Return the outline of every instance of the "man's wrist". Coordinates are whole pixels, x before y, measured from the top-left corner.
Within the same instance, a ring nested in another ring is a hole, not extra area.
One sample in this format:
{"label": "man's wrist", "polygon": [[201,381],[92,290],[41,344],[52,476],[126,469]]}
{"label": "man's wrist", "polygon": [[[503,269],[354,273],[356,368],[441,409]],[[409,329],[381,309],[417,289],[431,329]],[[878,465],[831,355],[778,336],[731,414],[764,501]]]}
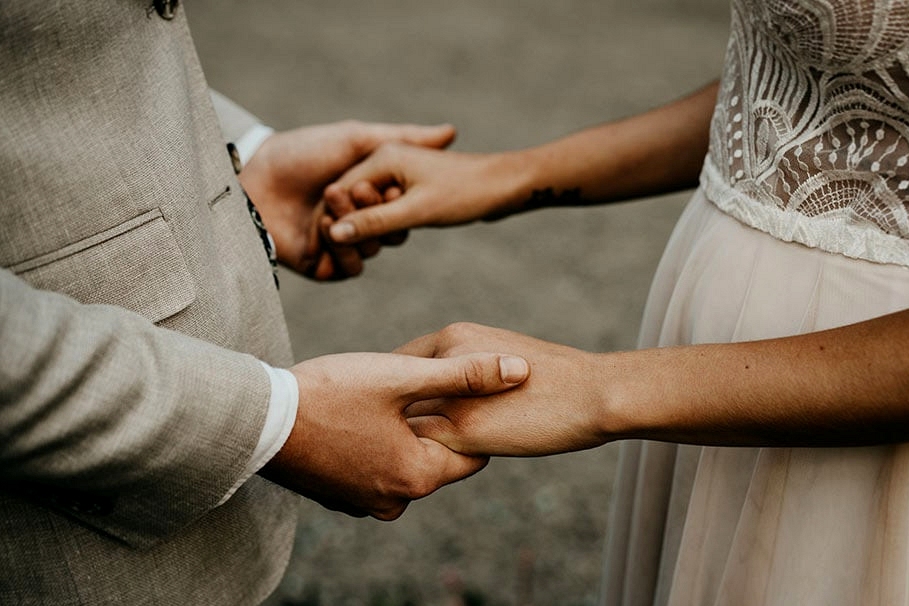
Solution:
{"label": "man's wrist", "polygon": [[262,365],[269,377],[271,389],[265,421],[257,444],[241,476],[219,502],[219,506],[227,501],[239,487],[268,463],[283,446],[287,440],[294,426],[299,405],[299,390],[296,378],[289,370],[271,367],[262,361]]}
{"label": "man's wrist", "polygon": [[274,134],[274,129],[261,124],[256,124],[233,142],[239,156],[240,166],[245,166],[267,138]]}

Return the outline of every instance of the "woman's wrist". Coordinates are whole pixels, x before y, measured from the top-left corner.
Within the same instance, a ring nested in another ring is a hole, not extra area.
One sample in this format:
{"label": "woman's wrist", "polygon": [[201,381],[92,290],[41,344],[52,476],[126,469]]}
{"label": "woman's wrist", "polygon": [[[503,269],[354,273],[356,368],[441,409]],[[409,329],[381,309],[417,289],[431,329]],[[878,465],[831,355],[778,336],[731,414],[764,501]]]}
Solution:
{"label": "woman's wrist", "polygon": [[640,401],[635,395],[634,385],[640,380],[631,364],[634,352],[609,352],[605,353],[592,354],[594,367],[592,376],[597,378],[592,381],[593,391],[589,396],[590,407],[588,411],[592,419],[592,431],[596,433],[601,443],[638,437],[642,416],[636,408]]}
{"label": "woman's wrist", "polygon": [[481,179],[490,185],[488,196],[488,210],[483,219],[489,221],[498,219],[527,210],[526,203],[531,197],[536,171],[533,157],[529,150],[516,150],[485,155],[485,165]]}
{"label": "woman's wrist", "polygon": [[635,437],[636,421],[634,410],[634,402],[628,389],[628,379],[623,352],[596,353],[565,348],[558,354],[563,361],[555,366],[561,369],[558,374],[559,394],[549,403],[552,407],[562,409],[564,427],[570,428],[565,434],[566,443],[557,445],[555,452],[565,452],[595,447],[618,440]]}
{"label": "woman's wrist", "polygon": [[598,392],[595,396],[598,423],[597,429],[603,437],[603,442],[627,439],[682,440],[692,416],[689,408],[697,399],[697,385],[689,384],[693,359],[703,359],[702,356],[692,355],[692,348],[668,347],[597,354]]}

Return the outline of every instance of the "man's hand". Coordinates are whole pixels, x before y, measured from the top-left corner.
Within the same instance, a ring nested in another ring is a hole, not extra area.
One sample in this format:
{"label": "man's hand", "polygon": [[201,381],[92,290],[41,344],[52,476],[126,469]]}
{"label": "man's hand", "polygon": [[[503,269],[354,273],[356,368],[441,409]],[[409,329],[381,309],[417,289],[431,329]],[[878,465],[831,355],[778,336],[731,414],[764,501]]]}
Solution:
{"label": "man's hand", "polygon": [[277,133],[266,139],[238,176],[242,185],[259,211],[276,244],[278,258],[282,263],[306,276],[319,280],[340,279],[359,274],[362,270],[362,259],[378,253],[379,243],[373,242],[359,247],[334,245],[326,248],[319,229],[327,229],[331,222],[320,203],[324,188],[386,141],[396,141],[437,148],[445,147],[455,138],[454,128],[448,125],[430,127],[410,125],[376,124],[347,121]]}
{"label": "man's hand", "polygon": [[531,367],[530,378],[516,389],[486,398],[443,398],[415,403],[406,410],[410,425],[417,434],[441,442],[453,450],[470,455],[537,456],[580,450],[596,446],[620,436],[608,435],[599,428],[605,425],[603,400],[607,389],[601,377],[605,374],[596,355],[504,330],[461,322],[400,347],[396,352],[415,356],[442,357],[463,355],[476,351],[498,351],[520,356],[528,361]]}
{"label": "man's hand", "polygon": [[410,501],[428,495],[440,487],[475,473],[486,464],[487,458],[461,455],[430,439],[418,438],[409,427],[403,412],[412,404],[428,398],[468,396],[474,397],[508,390],[526,379],[529,370],[525,361],[519,358],[487,353],[477,353],[441,361],[396,354],[353,353],[320,357],[299,364],[291,369],[299,381],[300,399],[296,424],[283,448],[260,473],[264,476],[330,508],[358,516],[371,515],[384,521],[399,517]]}
{"label": "man's hand", "polygon": [[[338,221],[330,227],[330,238],[337,243],[352,244],[420,226],[450,226],[468,223],[480,219],[498,218],[519,210],[523,201],[522,184],[525,177],[518,154],[469,154],[415,147],[398,143],[390,143],[382,146],[367,160],[353,168],[325,190],[325,198],[329,211]],[[383,192],[386,202],[395,197],[394,203],[380,204]]]}

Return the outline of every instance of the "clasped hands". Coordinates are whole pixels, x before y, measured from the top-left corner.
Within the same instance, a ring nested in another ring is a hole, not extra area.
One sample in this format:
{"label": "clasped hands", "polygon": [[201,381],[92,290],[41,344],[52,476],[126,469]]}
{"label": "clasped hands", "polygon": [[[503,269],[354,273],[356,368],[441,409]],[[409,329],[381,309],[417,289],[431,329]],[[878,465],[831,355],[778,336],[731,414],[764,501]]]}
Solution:
{"label": "clasped hands", "polygon": [[410,502],[481,470],[492,455],[533,456],[572,451],[598,446],[612,437],[599,426],[606,405],[589,379],[600,371],[598,356],[504,330],[461,322],[419,338],[390,353],[354,353],[325,356],[302,362],[291,369],[298,379],[300,398],[297,421],[286,444],[261,474],[326,506],[356,516],[370,515],[387,521],[399,517]]}
{"label": "clasped hands", "polygon": [[[291,368],[299,383],[299,408],[295,426],[286,444],[260,474],[334,509],[356,516],[370,515],[386,521],[400,516],[410,501],[481,470],[490,455],[536,455],[594,446],[601,439],[587,418],[562,402],[594,402],[579,392],[586,383],[576,376],[594,363],[592,355],[504,331],[460,323],[413,341],[390,354],[372,353],[340,354],[310,359]],[[376,254],[383,245],[403,242],[408,227],[425,224],[455,224],[490,214],[492,209],[449,202],[443,218],[424,212],[427,203],[413,205],[410,183],[402,177],[367,181],[356,175],[389,158],[388,150],[419,150],[434,162],[454,137],[454,128],[359,123],[351,121],[278,133],[266,140],[240,173],[240,179],[275,240],[279,260],[288,267],[316,280],[337,280],[360,273],[363,260]],[[401,205],[396,221],[360,228],[355,239],[340,243],[334,236],[335,220],[357,209],[383,210]],[[444,162],[457,164],[461,174],[444,173],[456,180],[466,172],[487,170],[486,163],[446,152]],[[378,147],[383,153],[370,156]]]}

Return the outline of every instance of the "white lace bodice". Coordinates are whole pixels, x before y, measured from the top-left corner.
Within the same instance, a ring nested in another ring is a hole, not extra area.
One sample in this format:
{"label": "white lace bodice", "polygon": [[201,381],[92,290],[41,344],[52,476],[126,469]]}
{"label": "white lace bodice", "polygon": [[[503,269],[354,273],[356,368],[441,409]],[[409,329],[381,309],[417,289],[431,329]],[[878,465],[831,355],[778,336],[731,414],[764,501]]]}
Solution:
{"label": "white lace bodice", "polygon": [[712,122],[710,148],[702,176],[702,185],[712,202],[745,223],[781,239],[861,259],[909,266],[909,0],[732,0],[731,34],[716,111]]}

